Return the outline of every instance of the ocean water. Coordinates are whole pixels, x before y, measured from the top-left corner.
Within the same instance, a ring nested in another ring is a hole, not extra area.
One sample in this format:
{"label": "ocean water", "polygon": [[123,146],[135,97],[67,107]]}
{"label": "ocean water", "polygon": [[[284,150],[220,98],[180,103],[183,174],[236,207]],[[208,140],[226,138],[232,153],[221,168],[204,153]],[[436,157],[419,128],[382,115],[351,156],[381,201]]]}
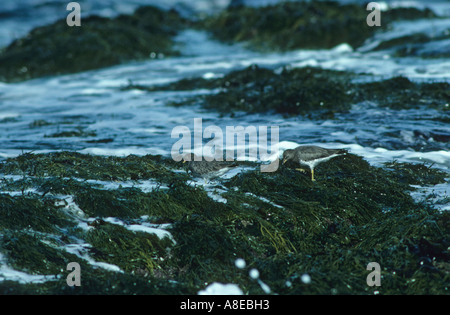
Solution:
{"label": "ocean water", "polygon": [[[344,43],[330,50],[298,50],[285,53],[258,53],[245,49],[241,44],[226,45],[211,39],[205,32],[186,30],[178,35],[177,41],[183,56],[136,62],[75,74],[42,78],[14,84],[0,83],[0,159],[15,156],[25,152],[36,153],[69,150],[101,155],[159,154],[170,156],[171,149],[176,140],[170,136],[176,126],[186,126],[193,131],[195,118],[202,118],[204,128],[212,124],[225,130],[226,126],[279,126],[279,140],[278,153],[301,144],[314,144],[332,148],[346,148],[352,153],[362,156],[374,166],[393,161],[433,164],[434,167],[449,171],[450,165],[449,137],[450,129],[448,122],[437,120],[443,113],[430,108],[399,110],[378,107],[370,103],[355,104],[349,113],[338,114],[333,120],[311,120],[301,116],[288,118],[277,114],[237,114],[233,117],[204,110],[200,106],[170,107],[168,103],[195,94],[212,93],[206,90],[145,92],[134,90],[121,90],[130,80],[135,84],[162,84],[192,77],[214,78],[253,64],[278,70],[285,66],[298,67],[311,66],[373,74],[379,79],[401,75],[420,82],[450,82],[450,59],[393,58],[382,52],[368,52],[378,41],[421,32],[432,34],[450,29],[450,1],[391,1],[385,3],[395,6],[410,5],[420,7],[428,6],[444,18],[395,23],[392,28],[357,50]],[[0,4],[0,46],[4,46],[33,28],[66,17],[65,5],[68,1],[2,0]],[[87,0],[82,2],[83,15],[94,14],[114,16],[120,13],[131,13],[138,5],[155,4],[164,7],[174,6],[187,15],[196,12],[212,12],[226,6],[229,1],[179,1],[137,0],[124,2],[116,0],[102,1]],[[420,187],[414,194],[414,198],[441,201],[450,195],[449,182],[431,187]],[[0,270],[0,279],[24,279],[29,282],[46,281],[45,277],[27,275],[2,266]],[[96,133],[93,137],[49,138],[54,133],[74,130]],[[135,221],[127,227],[165,235],[164,226],[144,226]],[[151,182],[138,183],[119,183],[149,190],[153,187]],[[86,245],[82,243],[70,250],[82,256]],[[450,210],[449,202],[439,202],[435,205],[443,210]],[[436,141],[431,134],[441,134],[447,136],[447,141]],[[68,207],[76,212],[76,205],[66,196]],[[121,225],[126,225],[110,217],[109,222]],[[43,121],[47,123],[37,128],[32,126]],[[101,183],[108,189],[112,183]],[[234,176],[238,170],[226,175]],[[256,0],[250,4],[258,5]]]}

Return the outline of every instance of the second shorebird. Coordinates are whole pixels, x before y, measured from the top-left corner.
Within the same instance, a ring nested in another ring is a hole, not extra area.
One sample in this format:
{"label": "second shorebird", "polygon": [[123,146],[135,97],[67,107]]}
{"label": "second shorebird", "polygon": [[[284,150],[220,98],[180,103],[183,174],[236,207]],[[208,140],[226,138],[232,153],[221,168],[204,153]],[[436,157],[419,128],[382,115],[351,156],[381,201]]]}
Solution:
{"label": "second shorebird", "polygon": [[203,157],[201,161],[195,161],[195,155],[191,155],[189,162],[185,157],[183,163],[188,161],[188,168],[191,172],[193,176],[198,177],[204,178],[206,182],[211,179],[221,176],[227,172],[231,169],[238,166],[237,162],[231,161],[218,161],[214,160],[210,161],[203,160]]}
{"label": "second shorebird", "polygon": [[[342,155],[347,153],[347,151],[343,149],[328,149],[317,146],[308,145],[306,146],[300,146],[294,149],[288,149],[283,152],[283,157],[282,164],[284,164],[288,161],[292,161],[304,165],[309,166],[311,173],[311,180],[315,182],[314,173],[314,168],[319,164],[337,156]],[[302,169],[296,169],[298,170],[305,171]]]}

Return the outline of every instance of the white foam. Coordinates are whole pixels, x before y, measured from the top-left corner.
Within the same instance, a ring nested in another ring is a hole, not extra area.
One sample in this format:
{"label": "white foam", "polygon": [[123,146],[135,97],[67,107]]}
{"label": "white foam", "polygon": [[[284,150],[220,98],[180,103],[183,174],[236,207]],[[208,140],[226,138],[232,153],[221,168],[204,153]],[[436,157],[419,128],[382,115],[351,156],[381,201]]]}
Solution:
{"label": "white foam", "polygon": [[73,254],[86,261],[93,266],[95,266],[106,270],[123,273],[123,271],[116,265],[103,262],[99,262],[90,257],[88,253],[89,251],[92,247],[93,246],[87,243],[79,242],[81,243],[72,244],[68,244],[63,247],[63,249],[69,253]]}
{"label": "white foam", "polygon": [[171,224],[154,224],[147,222],[143,222],[139,224],[128,224],[121,220],[117,218],[113,217],[109,217],[104,219],[105,222],[122,226],[131,231],[137,231],[151,234],[155,234],[157,236],[161,239],[168,238],[176,245],[176,242],[171,233],[166,230],[167,228],[171,227]]}
{"label": "white foam", "polygon": [[249,271],[249,276],[253,279],[258,279],[259,277],[259,271],[257,269],[253,268]]}
{"label": "white foam", "polygon": [[239,258],[235,260],[235,266],[240,269],[242,269],[246,267],[246,263],[244,259],[240,258]]}
{"label": "white foam", "polygon": [[0,112],[0,120],[7,119],[13,119],[21,116],[21,114],[19,113]]}
{"label": "white foam", "polygon": [[413,197],[416,202],[424,202],[432,203],[433,207],[441,211],[450,211],[450,178],[445,178],[446,182],[432,186],[424,187],[415,185],[411,185],[417,190],[411,192],[411,196]]}
{"label": "white foam", "polygon": [[311,278],[309,274],[303,274],[301,277],[301,281],[306,284],[310,284],[311,282]]}
{"label": "white foam", "polygon": [[59,205],[64,206],[64,210],[71,214],[77,219],[85,218],[87,216],[86,215],[82,209],[78,206],[74,200],[74,197],[71,195],[56,195],[55,197],[59,199],[59,200],[55,202],[56,207],[57,206]]}
{"label": "white foam", "polygon": [[160,155],[167,154],[167,151],[156,148],[147,148],[139,147],[131,146],[133,147],[113,148],[97,148],[93,147],[84,149],[79,151],[80,153],[96,155],[105,156],[115,156],[124,157],[130,155],[144,156],[149,154],[154,155]]}
{"label": "white foam", "polygon": [[331,49],[331,51],[339,53],[344,53],[353,52],[353,49],[350,45],[346,43],[341,43],[343,44],[338,45]]}
{"label": "white foam", "polygon": [[243,291],[240,289],[238,285],[234,284],[223,284],[218,282],[214,282],[207,286],[204,290],[200,290],[197,295],[243,295]]}
{"label": "white foam", "polygon": [[349,152],[362,156],[370,162],[378,166],[386,162],[390,162],[394,160],[401,162],[407,162],[411,163],[416,162],[421,162],[434,163],[440,168],[449,170],[450,166],[450,151],[438,150],[440,151],[420,152],[405,150],[390,150],[380,147],[375,148],[365,147],[355,144],[348,145],[342,145],[343,148],[349,149]]}
{"label": "white foam", "polygon": [[0,281],[4,281],[8,280],[12,281],[16,281],[23,284],[32,283],[43,283],[49,281],[54,281],[59,279],[62,275],[42,275],[28,274],[28,273],[16,270],[11,267],[7,265],[6,260],[2,253],[0,253]]}

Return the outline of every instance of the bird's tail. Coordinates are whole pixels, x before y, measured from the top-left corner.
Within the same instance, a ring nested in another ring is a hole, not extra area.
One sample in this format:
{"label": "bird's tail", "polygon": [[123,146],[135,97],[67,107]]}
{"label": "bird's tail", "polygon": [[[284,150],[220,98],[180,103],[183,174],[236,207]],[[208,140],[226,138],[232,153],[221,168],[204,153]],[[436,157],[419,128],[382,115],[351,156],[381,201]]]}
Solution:
{"label": "bird's tail", "polygon": [[231,168],[238,167],[239,165],[237,161],[221,161],[223,162],[219,164],[223,167],[227,167]]}

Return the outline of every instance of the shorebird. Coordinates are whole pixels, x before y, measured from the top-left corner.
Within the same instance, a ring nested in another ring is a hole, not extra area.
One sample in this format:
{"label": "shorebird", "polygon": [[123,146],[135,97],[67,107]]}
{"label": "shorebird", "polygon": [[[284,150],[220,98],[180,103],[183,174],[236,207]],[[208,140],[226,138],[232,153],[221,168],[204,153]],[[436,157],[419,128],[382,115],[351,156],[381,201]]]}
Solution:
{"label": "shorebird", "polygon": [[[340,149],[328,149],[317,146],[309,145],[305,146],[300,146],[294,149],[288,149],[283,152],[282,164],[284,164],[288,161],[298,162],[299,164],[309,166],[311,173],[311,180],[315,182],[314,175],[314,168],[319,164],[340,155],[346,154],[348,150]],[[304,169],[297,168],[295,169],[304,172]]]}
{"label": "shorebird", "polygon": [[204,178],[206,183],[211,179],[216,178],[221,176],[233,168],[238,166],[237,162],[231,161],[218,161],[214,160],[210,161],[206,161],[203,157],[200,161],[195,161],[195,155],[191,154],[190,161],[187,161],[186,155],[183,159],[183,163],[188,162],[188,168],[191,172],[193,176],[198,177]]}

